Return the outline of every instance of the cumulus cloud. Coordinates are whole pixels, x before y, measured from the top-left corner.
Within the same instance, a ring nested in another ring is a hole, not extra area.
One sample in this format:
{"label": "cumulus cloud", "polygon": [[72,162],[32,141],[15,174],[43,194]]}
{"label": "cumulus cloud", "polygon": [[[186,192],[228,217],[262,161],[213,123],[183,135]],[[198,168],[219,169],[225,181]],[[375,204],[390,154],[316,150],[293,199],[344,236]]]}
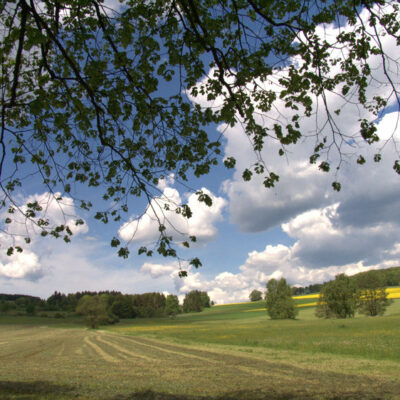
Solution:
{"label": "cumulus cloud", "polygon": [[[24,271],[19,277],[13,268],[8,276],[0,273],[0,292],[7,293],[20,293],[34,295],[46,298],[56,291],[64,293],[72,293],[87,290],[93,291],[112,290],[117,290],[123,293],[138,293],[167,290],[173,292],[173,283],[170,278],[166,279],[161,276],[155,280],[146,273],[139,271],[133,264],[119,258],[114,254],[110,255],[104,250],[110,245],[99,240],[95,241],[87,240],[85,236],[78,241],[73,241],[68,244],[61,241],[54,241],[43,245],[40,249],[36,248],[36,253],[40,254],[39,263],[40,279],[32,279],[32,271],[29,277]],[[28,254],[24,250],[23,254]]]}
{"label": "cumulus cloud", "polygon": [[385,268],[400,264],[400,221],[376,224],[372,221],[366,225],[360,226],[348,224],[341,214],[341,206],[339,202],[332,205],[307,211],[298,215],[282,225],[282,230],[294,240],[293,245],[267,245],[263,251],[251,251],[243,264],[239,266],[237,273],[225,271],[208,280],[199,271],[190,269],[188,277],[181,279],[177,277],[177,265],[145,264],[141,269],[157,277],[161,275],[168,276],[174,282],[176,291],[181,296],[192,290],[206,291],[217,304],[248,300],[250,292],[254,289],[264,291],[267,280],[285,277],[290,284],[306,286],[312,283],[322,283],[331,279],[341,272],[351,275],[371,269]]}
{"label": "cumulus cloud", "polygon": [[17,253],[12,255],[8,258],[8,262],[0,263],[0,276],[2,275],[7,278],[11,278],[18,279],[23,278],[31,280],[36,280],[43,276],[43,271],[38,257],[34,252],[26,251],[22,253]]}
{"label": "cumulus cloud", "polygon": [[[25,198],[21,198],[19,202],[19,208],[21,212],[15,210],[13,214],[3,211],[0,216],[3,221],[7,218],[11,217],[11,222],[3,225],[0,235],[1,246],[0,257],[0,275],[12,279],[18,279],[37,280],[45,275],[45,270],[42,265],[41,261],[40,252],[41,242],[52,239],[41,237],[41,229],[38,225],[38,221],[43,220],[48,221],[47,229],[53,227],[60,225],[68,226],[74,236],[88,232],[87,224],[75,225],[77,215],[73,199],[68,197],[61,197],[60,193],[43,193],[29,196]],[[24,215],[28,210],[27,204],[36,202],[40,208],[36,212],[36,216],[29,220]],[[6,249],[11,246],[20,246],[23,250],[22,254],[16,251],[10,256],[5,255]],[[26,243],[25,238],[30,238],[30,243]]]}
{"label": "cumulus cloud", "polygon": [[119,229],[119,234],[122,239],[128,242],[137,242],[148,244],[157,241],[160,233],[159,228],[160,224],[165,226],[167,235],[173,236],[175,241],[181,241],[188,240],[188,236],[196,236],[198,244],[203,244],[213,240],[218,234],[216,223],[222,219],[222,211],[226,204],[226,200],[215,195],[204,187],[202,191],[212,199],[212,206],[208,207],[205,203],[199,202],[196,194],[191,194],[186,196],[187,204],[190,208],[193,215],[189,218],[183,217],[181,213],[177,213],[176,209],[181,207],[183,202],[180,193],[174,188],[168,187],[166,183],[171,183],[171,179],[167,182],[160,182],[159,185],[164,191],[160,197],[153,198],[145,213],[141,216],[137,218],[133,218]]}
{"label": "cumulus cloud", "polygon": [[399,243],[400,226],[382,226],[370,225],[368,229],[349,226],[338,228],[337,221],[340,221],[340,205],[336,204],[325,208],[308,211],[294,218],[282,226],[283,230],[297,241],[291,246],[278,245],[274,246],[267,245],[263,251],[259,252],[255,251],[250,253],[244,265],[240,267],[240,276],[247,277],[257,277],[265,282],[276,275],[285,277],[293,284],[307,285],[311,283],[327,281],[339,273],[353,274],[371,269],[387,267],[399,264],[400,260]]}
{"label": "cumulus cloud", "polygon": [[179,268],[180,267],[177,263],[173,263],[168,265],[162,264],[144,263],[140,269],[141,272],[150,274],[152,278],[157,278],[162,276],[174,274]]}

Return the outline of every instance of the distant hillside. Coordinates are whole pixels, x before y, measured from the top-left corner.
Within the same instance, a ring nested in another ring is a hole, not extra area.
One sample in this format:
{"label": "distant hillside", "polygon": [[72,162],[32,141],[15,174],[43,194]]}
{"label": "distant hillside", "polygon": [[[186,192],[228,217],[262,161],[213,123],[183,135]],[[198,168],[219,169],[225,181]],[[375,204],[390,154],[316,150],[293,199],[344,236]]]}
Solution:
{"label": "distant hillside", "polygon": [[6,294],[0,293],[0,301],[14,301],[21,298],[24,299],[35,302],[40,302],[41,300],[39,297],[27,295],[19,294]]}
{"label": "distant hillside", "polygon": [[[373,273],[378,273],[382,278],[383,282],[383,286],[400,286],[400,266],[396,267],[394,267],[385,269],[375,270],[371,270],[375,272]],[[367,272],[362,272],[351,276],[352,279],[356,279],[357,280],[361,277],[367,275],[371,273],[371,271],[365,271]]]}
{"label": "distant hillside", "polygon": [[[385,269],[376,270],[372,270],[375,274],[376,272],[382,277],[383,285],[384,287],[393,286],[400,286],[400,266],[396,267],[393,267]],[[305,287],[292,287],[292,293],[294,296],[301,295],[311,294],[320,292],[324,284],[322,283],[313,284]],[[363,276],[367,275],[371,273],[371,271],[362,272],[351,276],[351,279],[359,280]]]}

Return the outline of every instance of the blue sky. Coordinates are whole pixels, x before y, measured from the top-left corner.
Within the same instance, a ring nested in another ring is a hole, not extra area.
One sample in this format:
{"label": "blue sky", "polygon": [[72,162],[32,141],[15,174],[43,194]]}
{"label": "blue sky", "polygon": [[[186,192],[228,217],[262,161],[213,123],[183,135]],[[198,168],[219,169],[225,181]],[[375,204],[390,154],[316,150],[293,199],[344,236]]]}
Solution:
{"label": "blue sky", "polygon": [[[242,170],[254,162],[254,154],[240,125],[232,127],[210,127],[210,134],[224,132],[224,156],[234,156],[238,163],[233,171],[218,166],[208,176],[188,182],[193,189],[205,189],[213,198],[214,204],[211,209],[195,201],[195,196],[171,176],[159,183],[159,188],[163,194],[157,201],[190,202],[194,216],[187,222],[170,213],[173,223],[188,235],[196,234],[199,242],[189,250],[178,248],[183,258],[199,256],[204,266],[197,270],[189,268],[188,278],[178,278],[179,266],[175,260],[154,256],[150,258],[136,255],[135,249],[156,239],[157,227],[151,220],[151,212],[139,220],[139,225],[116,223],[105,225],[95,220],[92,213],[79,210],[73,200],[65,196],[63,211],[83,218],[87,224],[75,229],[73,242],[67,245],[60,240],[43,239],[33,233],[32,244],[22,253],[10,257],[0,254],[0,292],[29,294],[47,297],[56,290],[66,293],[84,290],[119,290],[125,293],[139,293],[150,291],[174,293],[180,296],[192,289],[206,290],[216,303],[245,301],[253,289],[264,290],[267,279],[285,277],[291,284],[304,285],[325,281],[342,272],[352,274],[372,268],[382,268],[400,265],[400,177],[392,169],[393,161],[399,158],[400,129],[398,125],[399,112],[392,98],[377,126],[381,141],[369,147],[356,137],[359,117],[375,118],[349,101],[351,97],[345,99],[330,93],[327,100],[332,109],[343,108],[336,122],[343,131],[355,137],[355,141],[342,143],[342,152],[347,154],[338,173],[323,173],[308,161],[316,140],[312,133],[316,127],[323,127],[326,116],[322,112],[300,122],[305,139],[288,149],[287,156],[278,157],[278,143],[267,141],[262,154],[267,166],[281,177],[275,188],[265,189],[257,177],[249,182],[242,182]],[[29,198],[48,204],[47,215],[61,222],[62,215],[58,206],[49,200],[46,191],[31,180],[18,195],[21,205]],[[381,85],[382,71],[377,57],[370,60],[376,80],[371,82],[369,94],[389,95],[391,89]],[[118,236],[123,239],[132,239],[131,254],[127,260],[120,259],[109,245],[112,236]],[[279,101],[275,109],[265,117],[265,124],[277,118],[290,118]],[[146,202],[132,198],[131,218],[146,212]],[[383,38],[387,53],[396,57],[396,45],[387,38]],[[340,161],[333,146],[329,158],[333,166]],[[342,182],[342,192],[332,191],[331,183],[335,180]],[[356,163],[357,155],[362,153],[368,162],[362,166]],[[373,154],[382,152],[382,162],[373,163]],[[83,190],[83,194],[90,196],[95,203],[99,194]],[[327,27],[322,34],[335,35],[335,27]],[[4,248],[10,239],[2,232],[0,238]],[[276,80],[266,83],[279,91]],[[206,99],[196,98],[196,102],[209,105]],[[393,80],[398,84],[395,65],[393,69]],[[219,107],[218,99],[211,105]],[[10,228],[23,229],[17,224]]]}

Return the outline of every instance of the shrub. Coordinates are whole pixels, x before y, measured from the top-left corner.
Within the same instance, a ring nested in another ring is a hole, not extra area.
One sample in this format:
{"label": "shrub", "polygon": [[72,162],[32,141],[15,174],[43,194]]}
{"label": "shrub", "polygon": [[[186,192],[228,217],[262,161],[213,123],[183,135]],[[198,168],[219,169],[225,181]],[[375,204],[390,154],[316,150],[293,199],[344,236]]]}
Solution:
{"label": "shrub", "polygon": [[249,297],[250,301],[257,301],[262,300],[262,292],[258,290],[254,289],[250,294]]}

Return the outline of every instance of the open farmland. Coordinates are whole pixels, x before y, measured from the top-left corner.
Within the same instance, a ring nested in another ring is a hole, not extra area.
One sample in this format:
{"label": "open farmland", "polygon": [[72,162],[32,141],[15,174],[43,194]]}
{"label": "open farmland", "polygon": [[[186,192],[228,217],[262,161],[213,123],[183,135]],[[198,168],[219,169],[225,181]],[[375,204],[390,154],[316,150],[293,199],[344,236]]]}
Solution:
{"label": "open farmland", "polygon": [[384,317],[369,318],[360,316],[351,320],[316,320],[313,315],[314,308],[302,308],[296,321],[271,321],[261,309],[263,302],[215,307],[202,313],[182,315],[175,319],[152,319],[132,320],[98,331],[88,330],[75,322],[68,328],[68,321],[58,321],[46,326],[46,318],[16,318],[0,319],[0,398],[5,400],[96,399],[261,399],[400,399],[400,301],[396,300]]}

